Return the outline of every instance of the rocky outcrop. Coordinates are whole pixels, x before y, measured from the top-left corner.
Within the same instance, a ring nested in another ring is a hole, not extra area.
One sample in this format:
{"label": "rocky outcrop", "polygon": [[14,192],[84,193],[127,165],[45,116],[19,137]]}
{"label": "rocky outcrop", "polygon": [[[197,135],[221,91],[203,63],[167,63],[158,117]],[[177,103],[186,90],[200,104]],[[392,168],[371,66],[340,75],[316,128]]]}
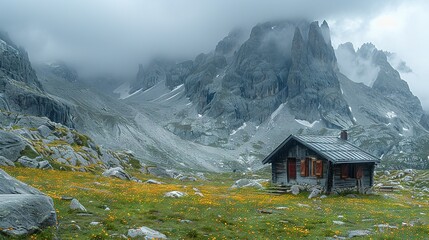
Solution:
{"label": "rocky outcrop", "polygon": [[23,151],[26,145],[22,138],[21,138],[14,134],[3,130],[0,130],[0,156],[2,156],[10,160],[15,161],[21,154],[22,149]]}
{"label": "rocky outcrop", "polygon": [[0,232],[10,236],[21,236],[30,234],[50,226],[56,226],[57,219],[52,199],[50,197],[46,196],[38,190],[23,183],[10,176],[2,170],[0,168],[0,214],[3,218],[0,222]]}
{"label": "rocky outcrop", "polygon": [[104,171],[102,175],[108,177],[115,177],[124,180],[131,180],[131,176],[125,171],[124,170],[123,168],[119,167],[114,167],[116,168],[111,168],[105,171]]}
{"label": "rocky outcrop", "polygon": [[240,46],[242,39],[243,41],[244,32],[240,29],[235,29],[232,31],[216,45],[215,52],[217,54],[228,56],[233,54]]}
{"label": "rocky outcrop", "polygon": [[392,67],[388,60],[387,53],[378,49],[371,43],[365,43],[356,51],[351,43],[346,43],[339,46],[336,52],[338,59],[340,71],[353,81],[357,82],[361,82],[368,86],[377,93],[381,94],[385,98],[394,103],[401,109],[405,110],[411,116],[417,117],[419,120],[423,115],[423,111],[419,99],[412,94],[407,83],[401,79],[399,72]]}
{"label": "rocky outcrop", "polygon": [[292,65],[289,72],[288,82],[288,92],[290,108],[295,115],[297,119],[307,120],[310,123],[320,119],[324,120],[327,126],[331,127],[346,128],[353,125],[352,116],[347,104],[342,95],[339,82],[336,73],[337,70],[335,54],[328,37],[329,30],[325,21],[320,28],[317,22],[314,22],[309,25],[308,36],[303,37],[300,29],[296,27],[292,44]]}
{"label": "rocky outcrop", "polygon": [[45,116],[52,120],[69,126],[73,126],[72,116],[70,107],[64,103],[47,95],[44,91],[41,84],[38,79],[35,72],[30,63],[26,52],[15,45],[6,37],[0,35],[0,104],[1,110],[23,113],[38,116]]}
{"label": "rocky outcrop", "polygon": [[[130,161],[134,160],[132,153],[122,152],[116,152],[97,146],[93,140],[87,136],[58,123],[53,122],[46,118],[41,118],[10,113],[0,112],[0,125],[5,126],[4,130],[0,130],[0,165],[13,166],[17,164],[24,167],[44,169],[54,169],[87,171],[95,166],[99,168],[104,169],[123,166],[130,167]],[[136,163],[136,168],[139,168]]]}
{"label": "rocky outcrop", "polygon": [[35,89],[42,90],[42,86],[37,78],[36,74],[29,61],[27,52],[23,49],[16,46],[10,39],[6,33],[2,32],[0,34],[0,76],[4,75],[10,78],[23,83]]}
{"label": "rocky outcrop", "polygon": [[140,63],[139,68],[135,81],[132,85],[132,89],[131,87],[130,93],[132,93],[141,89],[142,91],[146,90],[155,85],[159,82],[161,81],[165,81],[167,77],[166,69],[168,68],[163,62],[159,60],[160,61],[155,61],[151,62],[149,66],[145,69]]}
{"label": "rocky outcrop", "polygon": [[71,82],[75,82],[77,81],[79,77],[77,71],[73,68],[69,66],[63,62],[59,61],[59,62],[52,63],[47,65],[51,70],[52,73],[61,78],[67,81]]}

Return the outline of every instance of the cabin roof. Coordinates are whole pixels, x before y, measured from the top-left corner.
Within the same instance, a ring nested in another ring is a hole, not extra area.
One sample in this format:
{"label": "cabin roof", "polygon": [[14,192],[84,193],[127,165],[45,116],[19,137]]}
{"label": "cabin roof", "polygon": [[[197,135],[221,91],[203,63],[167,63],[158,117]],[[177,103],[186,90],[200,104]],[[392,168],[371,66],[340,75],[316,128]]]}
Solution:
{"label": "cabin roof", "polygon": [[345,163],[359,163],[370,162],[379,163],[380,159],[370,154],[358,147],[354,145],[347,141],[335,136],[326,136],[294,135],[290,135],[287,139],[282,142],[277,148],[262,161],[263,165],[264,164],[273,162],[272,161],[281,149],[295,141],[307,147],[334,164]]}

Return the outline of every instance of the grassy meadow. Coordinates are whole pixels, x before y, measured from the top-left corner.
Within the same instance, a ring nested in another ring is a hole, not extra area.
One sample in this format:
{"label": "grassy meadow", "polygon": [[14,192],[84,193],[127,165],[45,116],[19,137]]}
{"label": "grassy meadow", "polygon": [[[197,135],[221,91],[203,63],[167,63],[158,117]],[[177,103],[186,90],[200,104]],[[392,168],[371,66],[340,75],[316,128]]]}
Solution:
{"label": "grassy meadow", "polygon": [[[372,234],[364,238],[379,239],[429,239],[429,205],[427,197],[416,197],[413,190],[403,190],[390,193],[377,193],[373,195],[359,195],[355,198],[339,195],[331,195],[326,198],[307,199],[308,193],[277,195],[273,195],[252,188],[244,189],[229,189],[235,180],[246,177],[239,173],[219,174],[206,174],[207,181],[184,182],[173,179],[157,179],[165,183],[161,185],[147,184],[104,177],[93,173],[35,169],[12,167],[3,169],[12,176],[40,190],[53,198],[58,217],[58,229],[49,229],[33,235],[29,239],[51,239],[55,236],[61,239],[110,239],[119,238],[127,233],[128,229],[146,226],[165,234],[170,239],[323,239],[336,236],[347,236],[349,230],[370,230]],[[70,201],[62,200],[61,196],[70,196],[79,200],[91,214],[83,216],[69,210]],[[175,190],[185,192],[189,195],[182,198],[167,198],[162,196],[167,192]],[[156,177],[135,172],[134,176],[144,181]],[[386,224],[396,227],[380,229],[374,225]],[[204,197],[196,195],[194,188],[198,188]],[[270,178],[266,172],[256,178]],[[100,222],[91,226],[90,222]]]}

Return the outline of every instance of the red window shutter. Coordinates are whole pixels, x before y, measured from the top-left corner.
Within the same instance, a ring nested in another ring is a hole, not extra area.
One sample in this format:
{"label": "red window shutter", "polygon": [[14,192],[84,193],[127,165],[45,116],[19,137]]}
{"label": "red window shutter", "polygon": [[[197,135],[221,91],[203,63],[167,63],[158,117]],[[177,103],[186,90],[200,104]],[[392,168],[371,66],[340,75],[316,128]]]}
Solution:
{"label": "red window shutter", "polygon": [[307,176],[307,167],[306,162],[308,162],[304,159],[303,158],[300,162],[300,168],[301,176]]}
{"label": "red window shutter", "polygon": [[315,175],[320,178],[323,177],[323,164],[322,160],[316,160],[316,168]]}
{"label": "red window shutter", "polygon": [[349,173],[348,168],[349,168],[348,164],[344,164],[342,165],[341,166],[341,178],[344,179],[348,178],[349,177],[348,174],[349,176],[348,171]]}

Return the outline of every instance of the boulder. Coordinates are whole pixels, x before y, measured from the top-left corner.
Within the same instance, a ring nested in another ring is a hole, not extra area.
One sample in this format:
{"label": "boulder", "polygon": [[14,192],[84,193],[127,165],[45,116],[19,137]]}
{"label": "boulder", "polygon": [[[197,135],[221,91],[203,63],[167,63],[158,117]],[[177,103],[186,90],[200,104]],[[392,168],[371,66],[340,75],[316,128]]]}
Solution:
{"label": "boulder", "polygon": [[177,191],[172,191],[165,193],[164,197],[176,198],[180,198],[186,196],[187,196],[187,194],[183,192]]}
{"label": "boulder", "polygon": [[171,174],[167,172],[167,170],[163,168],[159,167],[147,167],[146,169],[147,173],[156,177],[165,178],[172,178]]}
{"label": "boulder", "polygon": [[45,227],[56,225],[56,214],[52,199],[49,197],[44,195],[22,194],[0,194],[0,215],[2,219],[0,222],[0,229],[5,234],[13,236],[20,236],[33,233]]}
{"label": "boulder", "polygon": [[316,188],[314,188],[308,197],[308,199],[314,198],[314,197],[318,196],[321,192],[321,190]]}
{"label": "boulder", "polygon": [[2,156],[0,156],[0,166],[15,166],[15,164],[13,162]]}
{"label": "boulder", "polygon": [[348,236],[349,238],[358,237],[363,237],[371,234],[371,231],[367,230],[352,230],[348,232]]}
{"label": "boulder", "polygon": [[179,178],[177,178],[181,181],[196,181],[198,180],[194,177],[190,176],[183,176]]}
{"label": "boulder", "polygon": [[0,130],[0,155],[12,161],[14,161],[19,157],[21,156],[21,152],[25,147],[26,146],[23,140],[18,136],[12,133],[7,132],[2,130]]}
{"label": "boulder", "polygon": [[43,169],[53,169],[53,168],[49,162],[50,161],[44,160],[42,162],[41,160],[38,164],[38,168]]}
{"label": "boulder", "polygon": [[150,180],[145,181],[145,183],[150,184],[163,184],[163,183],[152,179],[148,179]]}
{"label": "boulder", "polygon": [[113,167],[115,168],[111,168],[105,171],[104,171],[102,175],[108,177],[115,177],[124,180],[131,180],[131,176],[121,167]]}
{"label": "boulder", "polygon": [[408,175],[409,176],[405,176],[402,180],[402,181],[407,182],[409,182],[413,180],[413,178],[412,177]]}
{"label": "boulder", "polygon": [[83,212],[87,212],[86,208],[76,199],[72,199],[71,203],[70,204],[70,209],[74,211]]}
{"label": "boulder", "polygon": [[49,226],[55,226],[57,221],[56,214],[52,199],[36,189],[12,177],[1,169],[0,170],[0,214],[1,218],[0,223],[0,232],[7,235],[14,236],[21,236],[29,234]]}
{"label": "boulder", "polygon": [[43,193],[36,189],[14,178],[9,175],[4,171],[0,168],[0,194],[28,194],[43,195]]}
{"label": "boulder", "polygon": [[144,226],[136,229],[129,229],[127,235],[131,238],[136,238],[148,240],[157,239],[167,239],[166,235],[163,234],[157,231],[147,227]]}
{"label": "boulder", "polygon": [[230,187],[233,188],[241,188],[254,187],[260,189],[264,188],[263,187],[259,182],[258,180],[250,179],[239,179]]}
{"label": "boulder", "polygon": [[294,195],[298,195],[300,192],[300,187],[298,185],[294,185],[290,187],[292,188],[290,189],[292,194]]}
{"label": "boulder", "polygon": [[22,164],[22,166],[30,168],[38,168],[39,164],[39,163],[36,159],[32,159],[26,156],[23,156],[21,157],[16,161],[21,164]]}
{"label": "boulder", "polygon": [[37,129],[40,135],[44,138],[46,138],[51,134],[52,130],[48,127],[46,125],[42,125],[37,128]]}

